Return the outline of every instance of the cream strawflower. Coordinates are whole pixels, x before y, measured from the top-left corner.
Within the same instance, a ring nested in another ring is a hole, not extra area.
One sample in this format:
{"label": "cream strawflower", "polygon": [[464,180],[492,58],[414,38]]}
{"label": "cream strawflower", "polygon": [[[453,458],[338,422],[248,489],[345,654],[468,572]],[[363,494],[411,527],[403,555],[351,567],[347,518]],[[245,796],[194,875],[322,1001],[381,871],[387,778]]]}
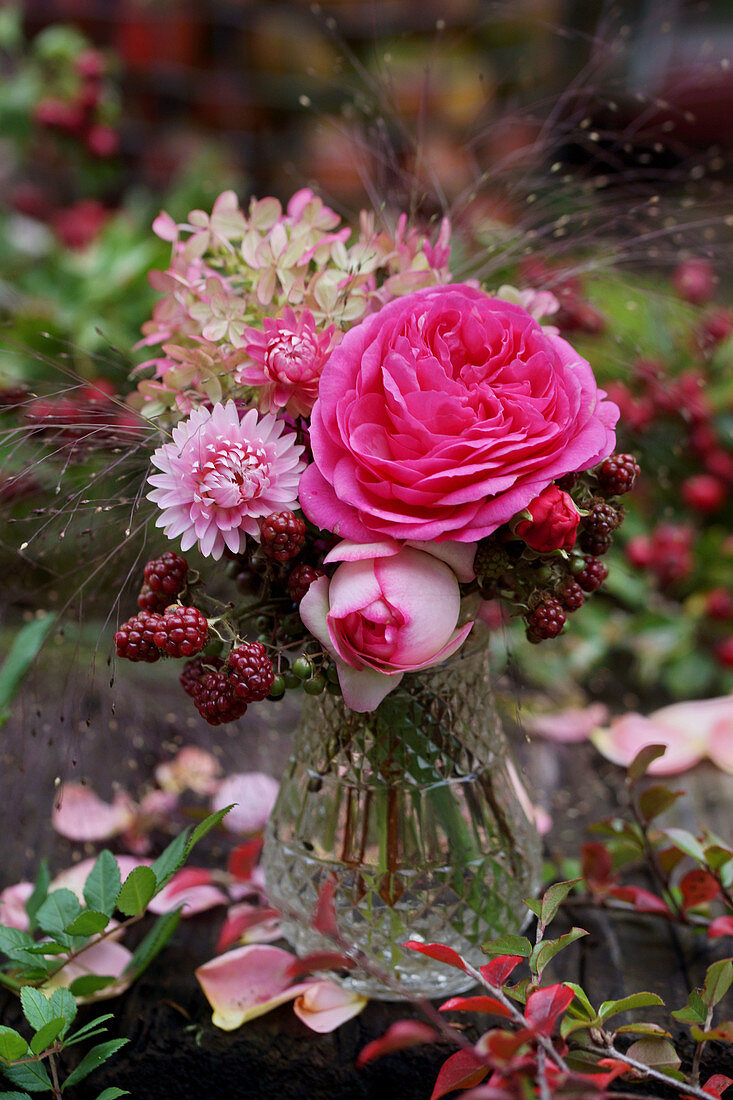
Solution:
{"label": "cream strawflower", "polygon": [[255,409],[247,409],[241,417],[233,400],[224,405],[216,403],[212,410],[199,408],[172,430],[172,441],[155,450],[151,462],[161,471],[148,479],[155,488],[148,496],[162,511],[156,523],[172,539],[180,539],[183,552],[198,542],[202,555],[219,559],[227,546],[234,554],[243,551],[247,533],[259,539],[258,517],[297,506],[298,483],[305,464],[300,458],[304,448],[297,444],[295,434],[272,414],[259,415]]}

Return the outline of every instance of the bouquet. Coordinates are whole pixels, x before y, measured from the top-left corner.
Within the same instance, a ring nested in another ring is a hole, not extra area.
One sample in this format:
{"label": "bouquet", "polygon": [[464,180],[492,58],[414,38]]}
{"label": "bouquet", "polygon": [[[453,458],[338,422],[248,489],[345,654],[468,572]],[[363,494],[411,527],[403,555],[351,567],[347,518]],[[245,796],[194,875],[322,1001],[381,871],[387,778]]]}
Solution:
{"label": "bouquet", "polygon": [[624,514],[617,498],[631,488],[640,470],[632,454],[614,454],[617,407],[597,385],[591,367],[549,323],[558,301],[544,290],[489,292],[475,282],[454,283],[450,271],[450,224],[444,219],[433,236],[409,225],[403,214],[391,233],[364,211],[354,232],[310,190],[301,190],[283,209],[275,197],[252,201],[245,213],[232,191],[219,196],[210,215],[195,209],[183,225],[162,212],[153,227],[172,247],[170,267],[151,276],[161,295],[141,341],[155,356],[137,367],[132,406],[161,429],[146,493],[158,509],[157,524],[184,554],[196,546],[206,563],[226,559],[231,598],[219,599],[206,590],[211,581],[172,549],[146,564],[138,612],[115,633],[117,655],[137,662],[186,657],[180,682],[206,720],[214,725],[240,719],[252,701],[281,698],[288,689],[339,695],[353,712],[373,712],[406,675],[434,667],[459,650],[478,621],[497,627],[507,614],[522,616],[531,642],[554,638],[607,575],[602,559]]}

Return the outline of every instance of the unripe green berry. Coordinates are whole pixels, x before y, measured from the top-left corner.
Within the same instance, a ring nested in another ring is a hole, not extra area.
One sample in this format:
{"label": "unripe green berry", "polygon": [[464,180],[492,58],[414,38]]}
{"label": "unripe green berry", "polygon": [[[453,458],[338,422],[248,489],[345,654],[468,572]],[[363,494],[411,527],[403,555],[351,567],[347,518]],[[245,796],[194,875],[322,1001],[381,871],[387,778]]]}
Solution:
{"label": "unripe green berry", "polygon": [[282,675],[276,674],[274,678],[270,689],[269,696],[272,699],[279,699],[284,695],[286,688],[285,680]]}
{"label": "unripe green berry", "polygon": [[308,657],[301,655],[294,661],[292,670],[295,675],[302,680],[307,680],[311,678],[314,670],[312,662]]}
{"label": "unripe green berry", "polygon": [[285,672],[283,677],[286,689],[290,690],[295,689],[300,687],[302,682],[301,678],[295,675],[293,671],[289,670]]}
{"label": "unripe green berry", "polygon": [[326,681],[324,676],[316,675],[304,682],[303,689],[307,694],[315,696],[322,694],[326,686]]}

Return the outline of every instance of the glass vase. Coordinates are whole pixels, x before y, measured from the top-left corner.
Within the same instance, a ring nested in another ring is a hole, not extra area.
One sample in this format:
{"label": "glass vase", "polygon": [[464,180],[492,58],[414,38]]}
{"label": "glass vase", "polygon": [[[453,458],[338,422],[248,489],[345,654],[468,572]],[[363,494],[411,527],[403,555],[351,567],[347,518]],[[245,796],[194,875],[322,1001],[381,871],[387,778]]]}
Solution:
{"label": "glass vase", "polygon": [[[310,926],[321,892],[331,891],[340,937],[363,954],[366,965],[344,979],[350,989],[383,999],[416,996],[438,997],[461,991],[472,984],[465,974],[402,946],[407,939],[447,944],[478,966],[486,961],[480,944],[500,934],[520,932],[529,917],[522,900],[535,894],[540,882],[540,846],[531,807],[508,754],[507,740],[493,700],[486,648],[465,649],[439,668],[407,676],[373,713],[350,712],[340,697],[328,695],[306,699],[302,721],[268,828],[263,856],[269,901],[283,912],[285,936],[301,955],[335,946]],[[390,974],[390,987],[379,977]]]}

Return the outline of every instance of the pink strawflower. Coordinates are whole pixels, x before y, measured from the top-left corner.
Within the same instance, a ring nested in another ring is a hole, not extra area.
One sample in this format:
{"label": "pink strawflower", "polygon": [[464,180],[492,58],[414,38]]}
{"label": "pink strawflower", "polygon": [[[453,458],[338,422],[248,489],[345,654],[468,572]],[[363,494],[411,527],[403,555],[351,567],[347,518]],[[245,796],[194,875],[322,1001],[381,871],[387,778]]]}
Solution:
{"label": "pink strawflower", "polygon": [[172,441],[157,449],[151,461],[161,472],[150,477],[148,482],[156,488],[147,496],[163,511],[157,522],[171,539],[180,539],[183,552],[198,542],[203,555],[219,560],[226,546],[234,553],[243,551],[247,533],[259,539],[258,518],[273,512],[296,507],[298,485],[304,465],[300,457],[304,448],[296,444],[296,435],[272,414],[259,415],[255,409],[248,409],[241,418],[233,400],[224,405],[216,403],[212,410],[198,408],[172,431]]}
{"label": "pink strawflower", "polygon": [[320,374],[335,342],[336,328],[332,325],[324,331],[317,332],[313,315],[307,310],[298,317],[291,308],[285,308],[282,318],[264,318],[264,329],[248,327],[242,335],[240,345],[253,362],[240,366],[235,377],[238,383],[260,387],[259,406],[272,412],[284,407],[292,416],[309,415],[317,396]]}

